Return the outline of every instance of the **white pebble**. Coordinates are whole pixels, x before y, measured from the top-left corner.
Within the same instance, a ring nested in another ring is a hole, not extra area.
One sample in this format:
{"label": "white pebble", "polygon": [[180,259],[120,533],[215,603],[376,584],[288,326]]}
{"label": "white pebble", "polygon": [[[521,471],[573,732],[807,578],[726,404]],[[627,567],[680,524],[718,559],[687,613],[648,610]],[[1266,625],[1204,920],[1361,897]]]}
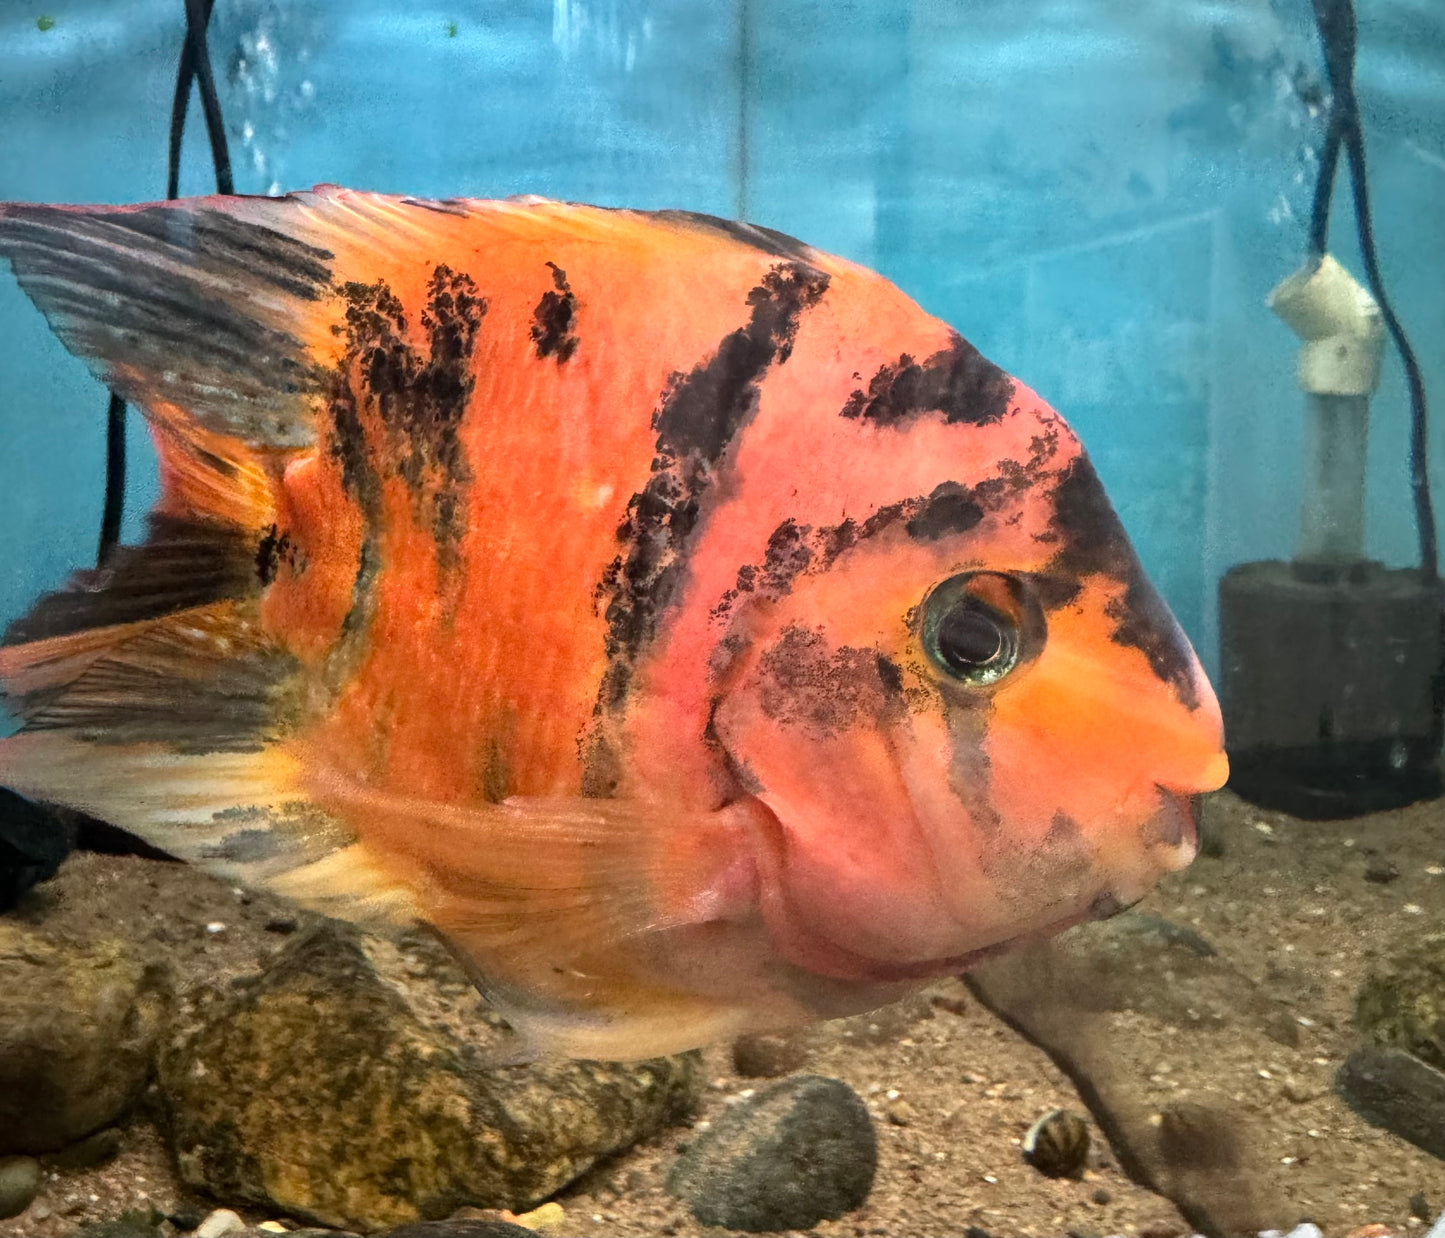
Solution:
{"label": "white pebble", "polygon": [[1435,864],[1426,866],[1424,870],[1426,874],[1433,876],[1437,876],[1445,874],[1445,867]]}
{"label": "white pebble", "polygon": [[1420,905],[1413,903],[1406,903],[1402,909],[1405,914],[1414,915],[1418,915],[1423,914],[1423,909]]}
{"label": "white pebble", "polygon": [[227,927],[224,922],[216,921],[211,921],[205,927],[207,933],[214,935],[225,931]]}
{"label": "white pebble", "polygon": [[195,1232],[195,1238],[228,1238],[228,1236],[243,1233],[247,1228],[246,1224],[238,1214],[231,1210],[222,1208],[215,1210],[205,1217]]}
{"label": "white pebble", "polygon": [[283,1234],[291,1232],[285,1226],[278,1222],[272,1221],[261,1222],[257,1227],[260,1230],[269,1233],[278,1233]]}
{"label": "white pebble", "polygon": [[997,1184],[998,1180],[995,1175],[985,1173],[981,1176],[983,1181],[990,1184]]}

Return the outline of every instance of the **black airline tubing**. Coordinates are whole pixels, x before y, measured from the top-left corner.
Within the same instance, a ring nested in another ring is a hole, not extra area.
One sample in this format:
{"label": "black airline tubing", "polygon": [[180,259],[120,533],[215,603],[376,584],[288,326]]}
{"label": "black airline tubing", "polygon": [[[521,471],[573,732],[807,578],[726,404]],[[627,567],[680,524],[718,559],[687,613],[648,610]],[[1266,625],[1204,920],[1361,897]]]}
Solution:
{"label": "black airline tubing", "polygon": [[[210,143],[218,193],[232,195],[234,186],[227,142],[205,35],[215,0],[185,0],[187,32],[179,60],[170,124],[166,199],[173,200],[179,196],[179,168],[183,136],[192,83],[197,80]],[[120,395],[111,391],[107,413],[106,472],[104,501],[96,564],[102,566],[119,540],[124,506],[126,469],[126,404]]]}
{"label": "black airline tubing", "polygon": [[1429,583],[1438,579],[1437,535],[1428,472],[1428,434],[1426,397],[1419,363],[1385,291],[1375,243],[1368,191],[1365,150],[1354,84],[1357,30],[1352,0],[1313,0],[1332,97],[1327,131],[1313,201],[1309,239],[1311,256],[1318,260],[1327,249],[1330,202],[1341,149],[1347,156],[1359,244],[1367,281],[1405,369],[1411,412],[1409,463],[1422,577]]}

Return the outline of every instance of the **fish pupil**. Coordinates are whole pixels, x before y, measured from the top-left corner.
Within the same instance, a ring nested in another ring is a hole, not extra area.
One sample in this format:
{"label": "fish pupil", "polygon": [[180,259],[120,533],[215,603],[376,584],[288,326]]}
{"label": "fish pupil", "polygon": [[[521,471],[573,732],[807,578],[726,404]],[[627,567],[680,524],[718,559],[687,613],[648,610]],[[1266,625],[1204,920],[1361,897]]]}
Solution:
{"label": "fish pupil", "polygon": [[1014,625],[1004,616],[977,598],[963,597],[942,616],[933,635],[936,658],[951,675],[970,684],[981,686],[995,682],[1009,672],[1018,660],[1018,634]]}
{"label": "fish pupil", "polygon": [[1004,652],[1005,638],[997,617],[973,600],[967,600],[953,608],[943,619],[937,634],[939,652],[950,667],[969,673],[994,661]]}

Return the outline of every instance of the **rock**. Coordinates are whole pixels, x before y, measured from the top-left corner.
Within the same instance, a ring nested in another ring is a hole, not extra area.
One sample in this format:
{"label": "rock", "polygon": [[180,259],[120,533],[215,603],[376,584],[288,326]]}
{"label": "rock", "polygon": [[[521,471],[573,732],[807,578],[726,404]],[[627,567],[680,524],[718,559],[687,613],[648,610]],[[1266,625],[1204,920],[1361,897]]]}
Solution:
{"label": "rock", "polygon": [[809,1229],[821,1220],[834,1220],[862,1205],[870,1191],[876,1167],[876,1136],[865,1104],[846,1083],[821,1076],[801,1076],[773,1086],[736,1105],[690,1143],[669,1174],[667,1189],[684,1202],[701,1223],[751,1232]]}
{"label": "rock", "polygon": [[1341,1066],[1335,1077],[1336,1091],[1360,1117],[1409,1141],[1434,1156],[1445,1159],[1445,1073],[1399,1048],[1363,1047],[1355,1051]]}
{"label": "rock", "polygon": [[70,1171],[97,1167],[110,1161],[119,1153],[123,1139],[122,1131],[116,1127],[107,1127],[43,1159],[47,1167]]}
{"label": "rock", "polygon": [[210,991],[162,1052],[158,1077],[182,1182],[219,1198],[250,1203],[327,1225],[370,1231],[447,1216],[464,1204],[516,1209],[541,1201],[593,1165],[688,1113],[699,1089],[696,1054],[627,1064],[549,1060],[529,1066],[495,1066],[505,1040],[496,1020],[440,945],[422,936],[400,945],[327,921],[293,938],[265,972],[241,990]]}
{"label": "rock", "polygon": [[247,1228],[246,1222],[236,1213],[229,1209],[221,1208],[213,1211],[205,1217],[195,1231],[195,1238],[228,1238],[245,1232]]}
{"label": "rock", "polygon": [[155,1048],[169,1011],[169,984],[165,969],[140,962],[121,941],[78,943],[59,940],[14,923],[0,923],[0,1076],[0,1154],[57,1152],[120,1117],[140,1094],[151,1072]]}
{"label": "rock", "polygon": [[740,1076],[756,1078],[777,1077],[801,1069],[808,1060],[808,1049],[802,1036],[795,1034],[750,1034],[739,1037],[733,1044],[732,1053],[734,1068]]}
{"label": "rock", "polygon": [[0,1158],[0,1220],[16,1216],[25,1211],[39,1192],[42,1179],[41,1166],[34,1158],[22,1156]]}
{"label": "rock", "polygon": [[1356,1000],[1355,1022],[1360,1029],[1376,1046],[1392,1046],[1410,1053],[1430,1065],[1445,1071],[1445,934],[1433,933],[1414,941],[1374,970],[1364,981]]}

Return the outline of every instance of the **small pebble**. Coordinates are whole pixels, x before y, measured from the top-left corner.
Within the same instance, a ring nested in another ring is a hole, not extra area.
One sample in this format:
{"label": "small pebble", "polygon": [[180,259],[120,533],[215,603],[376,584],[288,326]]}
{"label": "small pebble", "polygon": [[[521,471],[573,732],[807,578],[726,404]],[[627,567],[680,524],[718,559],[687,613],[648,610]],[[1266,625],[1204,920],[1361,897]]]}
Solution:
{"label": "small pebble", "polygon": [[907,1100],[899,1098],[890,1102],[885,1111],[887,1119],[891,1124],[901,1127],[908,1127],[917,1118],[917,1111]]}
{"label": "small pebble", "polygon": [[26,1210],[39,1192],[42,1180],[42,1172],[39,1162],[32,1157],[22,1156],[0,1157],[0,1220],[18,1215]]}
{"label": "small pebble", "polygon": [[562,1226],[567,1219],[563,1206],[554,1201],[543,1204],[533,1210],[510,1218],[517,1224],[543,1234],[547,1234]]}
{"label": "small pebble", "polygon": [[205,1218],[206,1213],[197,1208],[182,1205],[166,1216],[166,1220],[178,1230],[189,1232],[196,1230]]}
{"label": "small pebble", "polygon": [[288,935],[297,931],[298,923],[296,919],[286,916],[277,916],[267,920],[263,926],[264,931],[280,935]]}
{"label": "small pebble", "polygon": [[933,995],[930,1000],[932,1007],[937,1010],[941,1010],[954,1015],[962,1016],[967,1014],[969,1009],[968,1003],[965,998],[949,995]]}
{"label": "small pebble", "polygon": [[749,1078],[769,1078],[784,1075],[801,1069],[808,1061],[808,1050],[802,1038],[795,1035],[771,1034],[750,1034],[739,1037],[734,1043],[732,1053],[734,1068],[739,1075]]}
{"label": "small pebble", "polygon": [[1109,1204],[1112,1200],[1112,1195],[1105,1187],[1099,1187],[1094,1190],[1091,1196],[1092,1201],[1096,1204],[1101,1206]]}
{"label": "small pebble", "polygon": [[1426,1220],[1430,1219],[1433,1214],[1427,1199],[1423,1192],[1416,1192],[1410,1197],[1409,1206],[1411,1215],[1417,1219]]}
{"label": "small pebble", "polygon": [[258,1224],[257,1229],[269,1233],[286,1233],[290,1232],[285,1226],[278,1222],[274,1221],[265,1221]]}
{"label": "small pebble", "polygon": [[1396,880],[1400,875],[1398,867],[1386,858],[1379,856],[1372,856],[1367,862],[1364,872],[1364,877],[1366,881],[1379,884],[1387,884]]}
{"label": "small pebble", "polygon": [[195,1238],[226,1238],[244,1233],[247,1227],[243,1219],[234,1211],[222,1208],[213,1211],[205,1217],[195,1231]]}

